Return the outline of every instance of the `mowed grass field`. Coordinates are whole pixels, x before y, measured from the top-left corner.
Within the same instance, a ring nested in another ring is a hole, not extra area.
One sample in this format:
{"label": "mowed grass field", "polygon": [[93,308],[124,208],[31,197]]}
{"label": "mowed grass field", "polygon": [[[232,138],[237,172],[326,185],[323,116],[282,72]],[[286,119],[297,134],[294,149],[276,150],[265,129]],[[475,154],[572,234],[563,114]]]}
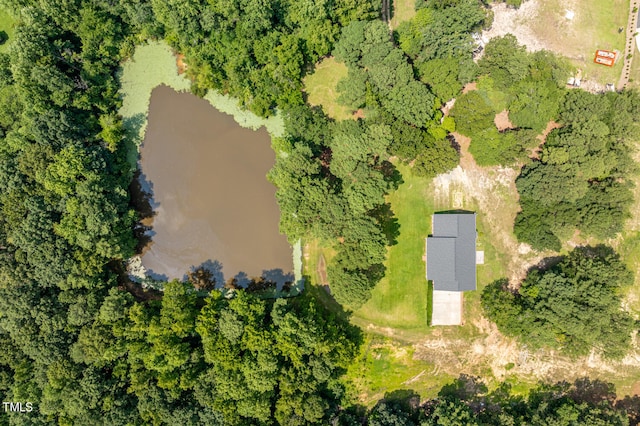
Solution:
{"label": "mowed grass field", "polygon": [[399,164],[398,169],[402,175],[404,181],[397,190],[387,197],[398,221],[400,234],[397,239],[397,243],[389,248],[386,264],[387,270],[386,275],[376,286],[369,301],[354,313],[354,317],[364,322],[370,322],[377,326],[406,330],[426,330],[428,325],[428,301],[430,297],[425,274],[425,263],[423,259],[425,252],[425,239],[431,232],[431,216],[434,211],[433,192],[431,186],[431,179],[413,176],[407,166]]}
{"label": "mowed grass field", "polygon": [[0,45],[0,52],[4,52],[7,51],[9,45],[12,40],[14,35],[16,22],[11,15],[2,9],[0,9],[0,32],[2,31],[6,33],[8,37],[8,39],[4,44]]}
{"label": "mowed grass field", "polygon": [[337,99],[339,95],[336,89],[338,83],[342,78],[346,76],[348,71],[346,65],[336,60],[332,57],[324,59],[316,65],[314,73],[305,77],[303,81],[305,89],[304,89],[308,96],[308,103],[314,106],[321,106],[324,112],[330,117],[336,120],[341,120],[349,118],[353,115],[349,108],[338,103]]}
{"label": "mowed grass field", "polygon": [[[563,0],[540,0],[538,14],[529,24],[535,36],[541,40],[547,48],[556,52],[570,59],[574,65],[583,70],[583,79],[593,80],[601,84],[617,82],[622,70],[623,57],[613,68],[593,63],[594,54],[597,49],[618,50],[624,55],[625,39],[625,33],[617,31],[622,27],[626,29],[629,7],[628,1],[622,0],[578,0],[568,3]],[[572,20],[566,19],[566,14],[569,9],[575,13]]]}

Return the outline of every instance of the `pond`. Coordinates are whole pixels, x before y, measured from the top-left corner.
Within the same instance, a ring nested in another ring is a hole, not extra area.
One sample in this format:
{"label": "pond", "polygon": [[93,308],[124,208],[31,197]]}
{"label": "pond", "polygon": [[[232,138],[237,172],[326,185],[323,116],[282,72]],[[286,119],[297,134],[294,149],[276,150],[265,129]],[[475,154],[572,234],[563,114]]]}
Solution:
{"label": "pond", "polygon": [[201,266],[213,273],[218,284],[235,277],[241,285],[252,278],[261,276],[281,284],[286,281],[293,281],[292,248],[278,229],[279,211],[275,197],[276,188],[266,179],[266,174],[275,162],[275,154],[271,148],[269,134],[262,128],[256,131],[240,127],[231,116],[219,112],[206,101],[188,93],[179,93],[165,86],[159,86],[152,92],[145,138],[141,147],[138,180],[143,191],[148,194],[149,217],[143,221],[148,241],[142,251],[142,263],[148,276],[158,279],[183,279],[188,270]]}

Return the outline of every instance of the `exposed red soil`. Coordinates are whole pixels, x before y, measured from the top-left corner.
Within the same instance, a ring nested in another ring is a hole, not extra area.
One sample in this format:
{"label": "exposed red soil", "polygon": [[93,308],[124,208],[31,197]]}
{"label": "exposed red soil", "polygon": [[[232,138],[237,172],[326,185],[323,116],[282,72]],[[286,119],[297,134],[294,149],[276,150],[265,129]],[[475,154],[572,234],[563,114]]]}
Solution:
{"label": "exposed red soil", "polygon": [[176,64],[178,68],[178,73],[179,75],[183,74],[186,70],[187,66],[184,60],[185,56],[182,54],[176,54]]}

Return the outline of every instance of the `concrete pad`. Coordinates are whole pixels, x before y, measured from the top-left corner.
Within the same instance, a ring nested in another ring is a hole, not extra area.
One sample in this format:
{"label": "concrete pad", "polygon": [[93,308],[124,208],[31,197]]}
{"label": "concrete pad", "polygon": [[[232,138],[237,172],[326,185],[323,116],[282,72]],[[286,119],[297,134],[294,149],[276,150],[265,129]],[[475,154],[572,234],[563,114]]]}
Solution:
{"label": "concrete pad", "polygon": [[484,264],[484,251],[476,251],[476,263],[477,265],[481,265]]}
{"label": "concrete pad", "polygon": [[434,290],[433,293],[433,309],[431,321],[431,325],[462,325],[462,314],[463,292]]}

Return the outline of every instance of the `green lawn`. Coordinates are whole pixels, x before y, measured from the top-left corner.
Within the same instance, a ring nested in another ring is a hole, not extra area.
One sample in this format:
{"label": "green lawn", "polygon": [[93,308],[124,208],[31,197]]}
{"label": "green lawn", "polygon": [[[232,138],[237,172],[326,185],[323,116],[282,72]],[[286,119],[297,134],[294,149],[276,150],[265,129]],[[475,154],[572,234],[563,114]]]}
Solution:
{"label": "green lawn", "polygon": [[8,13],[1,9],[0,10],[0,31],[4,31],[8,36],[8,40],[4,44],[0,45],[0,52],[5,52],[8,48],[9,45],[13,38],[15,30],[15,26],[16,22]]}
{"label": "green lawn", "polygon": [[337,102],[338,95],[336,88],[338,81],[347,75],[348,70],[345,64],[337,61],[332,57],[323,60],[317,64],[314,73],[305,77],[303,81],[305,87],[305,91],[308,95],[308,103],[314,106],[320,105],[326,114],[333,119],[340,120],[346,119],[352,116],[351,110],[348,107],[341,105]]}
{"label": "green lawn", "polygon": [[[593,63],[595,49],[618,50],[623,54],[625,45],[625,34],[617,32],[620,27],[626,27],[629,7],[628,1],[622,0],[597,1],[591,0],[575,0],[570,7],[564,0],[542,0],[540,4],[538,17],[530,24],[534,34],[550,49],[570,59],[575,66],[582,69],[584,80],[593,80],[601,84],[611,82],[616,84],[622,71],[622,59],[612,68]],[[566,19],[565,14],[569,8],[575,13],[573,20]]]}
{"label": "green lawn", "polygon": [[407,21],[413,18],[416,13],[415,8],[415,0],[394,0],[392,13],[391,26],[394,29],[398,27],[401,22]]}
{"label": "green lawn", "polygon": [[[397,166],[403,177],[404,182],[395,192],[388,196],[388,200],[400,226],[396,245],[389,248],[386,264],[387,268],[386,275],[376,286],[369,301],[354,313],[353,321],[366,328],[369,324],[381,329],[392,328],[396,337],[411,340],[417,337],[430,335],[432,330],[428,325],[431,293],[425,277],[425,239],[431,232],[431,216],[435,210],[449,210],[451,206],[435,206],[432,180],[411,175],[408,167],[401,164]],[[485,264],[477,268],[478,291],[465,293],[465,323],[470,325],[474,318],[478,318],[481,312],[479,298],[481,290],[487,284],[506,275],[505,265],[508,261],[508,255],[498,252],[491,241],[491,232],[487,232],[483,215],[473,200],[467,200],[464,209],[477,211],[478,249],[485,251]],[[466,325],[450,330],[454,335],[467,336],[475,334],[473,326]],[[452,186],[451,191],[457,190]]]}
{"label": "green lawn", "polygon": [[427,329],[427,305],[429,296],[425,274],[425,264],[423,258],[425,251],[425,239],[431,231],[431,216],[434,211],[434,205],[430,179],[412,176],[408,167],[398,164],[398,169],[402,174],[404,183],[387,198],[400,226],[397,244],[390,247],[386,263],[387,275],[374,289],[370,300],[354,314],[356,318],[380,326],[398,329]]}

